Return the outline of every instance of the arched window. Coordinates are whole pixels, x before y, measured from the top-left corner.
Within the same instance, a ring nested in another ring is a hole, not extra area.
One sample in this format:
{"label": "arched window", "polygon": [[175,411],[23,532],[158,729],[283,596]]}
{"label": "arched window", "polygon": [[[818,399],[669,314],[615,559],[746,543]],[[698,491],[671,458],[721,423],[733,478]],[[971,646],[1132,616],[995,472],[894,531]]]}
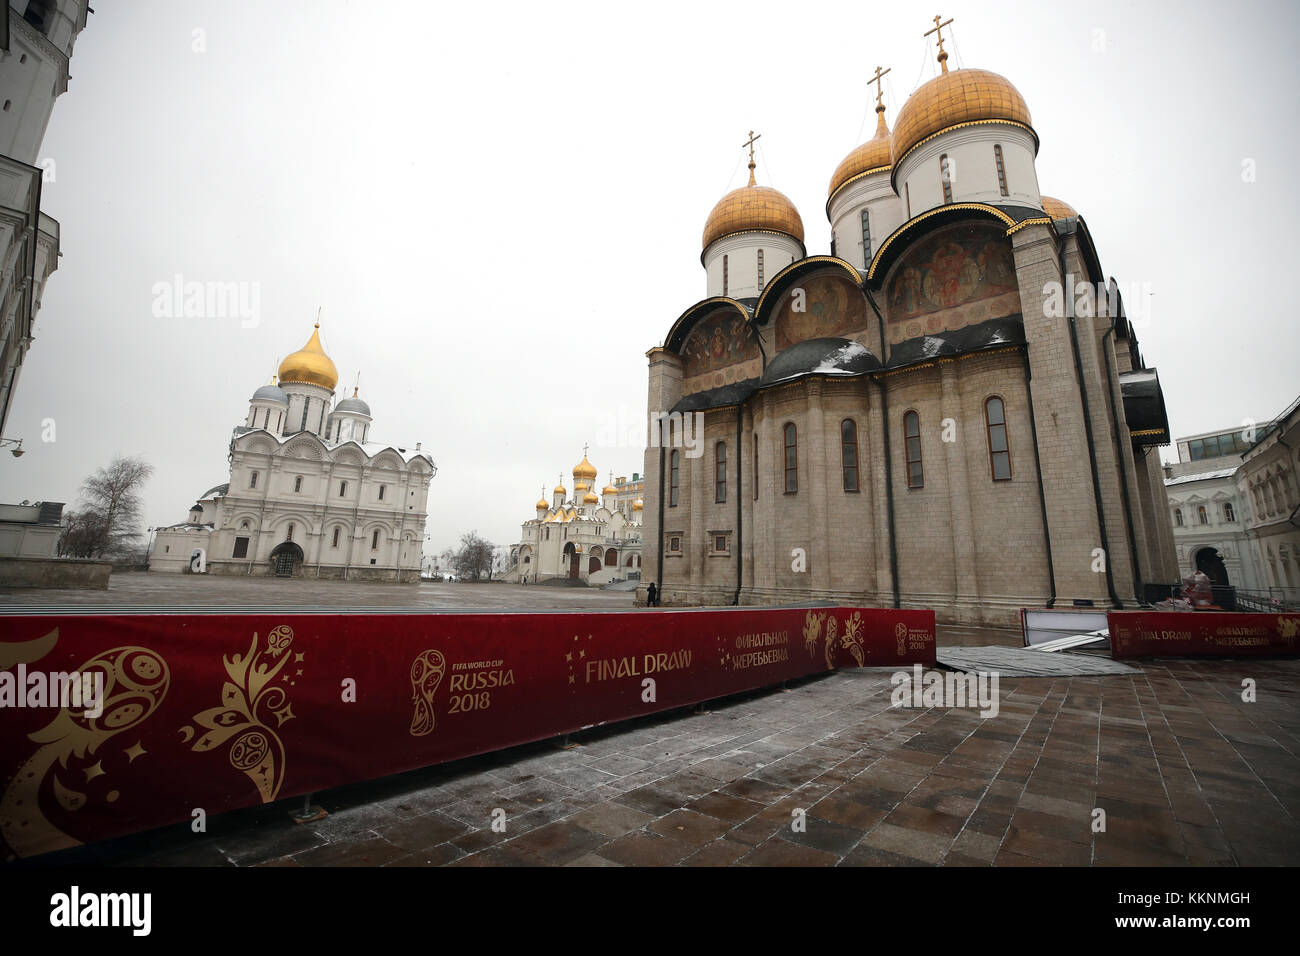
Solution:
{"label": "arched window", "polygon": [[1175,525],[1178,527],[1184,526],[1183,514],[1181,508],[1176,508],[1174,512]]}
{"label": "arched window", "polygon": [[919,422],[919,415],[914,411],[910,411],[904,414],[904,431],[905,439],[908,489],[923,488],[923,470]]}
{"label": "arched window", "polygon": [[372,550],[377,550],[379,542],[380,532],[379,530],[375,530],[372,535]]}
{"label": "arched window", "polygon": [[1235,514],[1233,506],[1231,503],[1224,503],[1224,514],[1225,522],[1235,522]]}
{"label": "arched window", "polygon": [[338,527],[336,527],[333,532],[332,543],[332,548],[338,548],[340,539],[340,535],[341,529]]}
{"label": "arched window", "polygon": [[268,428],[269,424],[269,417],[270,409],[266,408],[264,416],[264,422],[263,426],[264,430]]}
{"label": "arched window", "polygon": [[764,285],[764,251],[760,248],[757,252],[757,281],[758,289],[761,293]]}
{"label": "arched window", "polygon": [[941,178],[943,190],[943,200],[946,205],[952,203],[953,199],[951,184],[952,181],[951,168],[948,156],[945,154],[940,156],[940,164]]}
{"label": "arched window", "polygon": [[722,293],[724,296],[728,295],[729,279],[729,258],[724,254],[722,262]]}
{"label": "arched window", "polygon": [[715,502],[723,504],[726,500],[727,479],[726,472],[726,442],[718,442],[715,446]]}
{"label": "arched window", "polygon": [[341,497],[345,496],[347,488],[347,481],[341,481],[339,486],[339,490],[338,494]]}
{"label": "arched window", "polygon": [[298,475],[295,479],[294,488],[294,492],[296,493],[301,491],[302,483],[302,477]]}
{"label": "arched window", "polygon": [[859,492],[858,471],[858,460],[856,426],[853,419],[844,419],[841,424],[842,464],[843,488],[845,492]]}
{"label": "arched window", "polygon": [[1201,525],[1208,525],[1208,516],[1206,507],[1202,505],[1197,507],[1198,520]]}
{"label": "arched window", "polygon": [[752,477],[753,491],[753,499],[757,500],[759,496],[759,484],[758,480],[759,460],[759,438],[756,431],[753,435],[753,473]]}
{"label": "arched window", "polygon": [[385,497],[386,486],[381,484],[378,489],[378,500],[383,501]]}
{"label": "arched window", "polygon": [[1010,480],[1012,473],[1003,401],[997,397],[991,397],[986,402],[986,422],[991,464],[991,472],[993,480]]}
{"label": "arched window", "polygon": [[678,504],[679,488],[679,466],[680,454],[679,450],[673,449],[670,454],[669,507],[676,507]]}
{"label": "arched window", "polygon": [[250,476],[250,482],[249,486],[251,490],[257,488],[258,473],[257,471],[253,471]]}
{"label": "arched window", "polygon": [[796,426],[792,423],[786,423],[784,427],[784,450],[785,494],[796,494],[798,489],[798,472],[797,437]]}
{"label": "arched window", "polygon": [[1000,192],[1001,196],[1007,196],[1008,192],[1006,175],[1002,149],[1000,145],[995,144],[994,149],[997,172]]}
{"label": "arched window", "polygon": [[861,214],[861,218],[864,258],[864,269],[870,266],[872,255],[871,238],[868,211],[864,209]]}

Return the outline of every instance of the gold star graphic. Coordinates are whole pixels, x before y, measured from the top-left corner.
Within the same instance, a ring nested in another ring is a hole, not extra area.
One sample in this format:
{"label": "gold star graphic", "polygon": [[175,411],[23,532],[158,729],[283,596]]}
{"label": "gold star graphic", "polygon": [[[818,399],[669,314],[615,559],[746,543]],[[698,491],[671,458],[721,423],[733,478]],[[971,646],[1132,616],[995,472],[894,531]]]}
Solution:
{"label": "gold star graphic", "polygon": [[572,673],[569,676],[569,683],[571,684],[575,683],[575,677]]}
{"label": "gold star graphic", "polygon": [[295,653],[295,663],[303,662],[305,655],[304,653]]}
{"label": "gold star graphic", "polygon": [[98,761],[94,764],[85,770],[87,783],[97,777],[106,773],[102,767],[102,762]]}
{"label": "gold star graphic", "polygon": [[567,654],[566,652],[566,661],[571,663],[573,659],[573,657],[572,652],[568,652]]}
{"label": "gold star graphic", "polygon": [[133,762],[138,757],[143,755],[147,752],[138,740],[132,747],[124,751],[125,755],[127,755],[129,762]]}

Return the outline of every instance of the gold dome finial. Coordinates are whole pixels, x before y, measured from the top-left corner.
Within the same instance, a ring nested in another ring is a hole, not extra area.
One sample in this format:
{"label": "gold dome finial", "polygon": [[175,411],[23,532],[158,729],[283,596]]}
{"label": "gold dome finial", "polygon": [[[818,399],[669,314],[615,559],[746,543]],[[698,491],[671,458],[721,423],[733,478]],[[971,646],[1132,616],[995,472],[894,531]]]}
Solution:
{"label": "gold dome finial", "polygon": [[324,351],[319,338],[319,323],[317,322],[312,335],[306,344],[298,351],[290,355],[280,364],[278,375],[281,382],[297,382],[321,386],[332,392],[338,381],[338,374],[336,366]]}
{"label": "gold dome finial", "polygon": [[748,186],[756,186],[755,174],[756,164],[754,158],[754,144],[757,139],[761,138],[761,134],[755,135],[751,129],[746,145],[742,143],[742,147],[748,146],[749,150],[749,181]]}
{"label": "gold dome finial", "polygon": [[874,82],[877,87],[876,97],[877,101],[875,109],[878,115],[877,137],[888,134],[888,129],[884,118],[885,108],[883,101],[882,81],[883,76],[891,72],[892,68],[882,68],[878,64],[874,77],[868,82]]}
{"label": "gold dome finial", "polygon": [[944,74],[948,73],[947,61],[948,55],[943,46],[942,27],[950,25],[953,21],[951,17],[940,24],[940,15],[935,15],[934,20],[936,26],[932,29],[925,32],[924,36],[928,36],[932,33],[937,34],[937,39],[939,52],[937,58]]}
{"label": "gold dome finial", "polygon": [[597,471],[588,459],[589,446],[584,444],[584,456],[582,461],[574,467],[572,474],[576,482],[586,484],[595,479],[597,475]]}

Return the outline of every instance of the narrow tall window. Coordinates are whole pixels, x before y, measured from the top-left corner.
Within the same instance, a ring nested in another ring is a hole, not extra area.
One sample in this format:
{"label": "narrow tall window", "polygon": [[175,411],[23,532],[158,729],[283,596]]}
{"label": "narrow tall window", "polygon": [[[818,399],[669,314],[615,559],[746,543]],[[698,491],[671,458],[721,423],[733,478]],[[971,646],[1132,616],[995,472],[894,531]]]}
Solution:
{"label": "narrow tall window", "polygon": [[718,442],[715,447],[715,502],[722,503],[726,501],[727,478],[726,473],[726,443]]}
{"label": "narrow tall window", "polygon": [[991,462],[991,472],[993,480],[1010,480],[1012,474],[1003,401],[997,397],[992,397],[986,401],[986,418],[988,439]]}
{"label": "narrow tall window", "polygon": [[910,221],[911,216],[910,201],[910,183],[905,183],[905,194],[907,217]]}
{"label": "narrow tall window", "polygon": [[1208,516],[1206,508],[1202,505],[1197,508],[1199,524],[1203,525],[1208,525]]}
{"label": "narrow tall window", "polygon": [[722,293],[724,296],[728,295],[729,283],[729,257],[724,254],[722,265]]}
{"label": "narrow tall window", "polygon": [[904,416],[904,430],[906,450],[908,489],[923,488],[923,470],[919,422],[919,415],[914,411],[909,411]]}
{"label": "narrow tall window", "polygon": [[292,541],[295,527],[293,523],[290,523],[287,528],[286,537],[285,541]]}
{"label": "narrow tall window", "polygon": [[757,263],[758,289],[761,293],[764,285],[764,251],[760,248],[757,252]]}
{"label": "narrow tall window", "polygon": [[858,463],[856,425],[853,419],[844,419],[841,425],[843,490],[847,492],[859,492],[858,475]]}
{"label": "narrow tall window", "polygon": [[1180,527],[1184,526],[1184,521],[1181,509],[1175,509],[1174,516],[1176,526]]}
{"label": "narrow tall window", "polygon": [[669,503],[670,507],[676,507],[678,504],[679,488],[679,468],[680,454],[679,450],[673,449],[670,454],[670,470]]}
{"label": "narrow tall window", "polygon": [[339,487],[339,491],[338,493],[340,497],[344,497],[346,495],[347,485],[347,481],[341,481]]}
{"label": "narrow tall window", "polygon": [[797,466],[798,462],[797,449],[797,435],[796,426],[792,423],[787,423],[784,427],[784,450],[785,494],[796,494],[798,489],[798,481]]}
{"label": "narrow tall window", "polygon": [[298,475],[295,479],[294,488],[294,492],[297,493],[301,491],[302,483],[302,477]]}
{"label": "narrow tall window", "polygon": [[336,527],[333,532],[332,543],[332,547],[337,549],[339,545],[340,535],[340,528]]}
{"label": "narrow tall window", "polygon": [[1235,514],[1233,506],[1231,503],[1224,503],[1224,517],[1226,522],[1235,522]]}
{"label": "narrow tall window", "polygon": [[263,428],[265,431],[269,425],[269,420],[270,408],[265,409]]}
{"label": "narrow tall window", "polygon": [[863,210],[861,214],[864,262],[864,268],[869,268],[872,257],[872,250],[869,218],[869,214],[867,210]]}
{"label": "narrow tall window", "polygon": [[951,184],[951,170],[948,156],[945,154],[940,156],[940,164],[941,178],[943,190],[943,200],[945,204],[950,204],[953,200]]}
{"label": "narrow tall window", "polygon": [[753,435],[753,473],[752,477],[753,491],[753,497],[756,501],[759,496],[759,484],[758,480],[759,460],[759,438],[756,432]]}
{"label": "narrow tall window", "polygon": [[305,400],[304,403],[302,417],[299,430],[304,432],[306,429],[307,420],[310,404],[310,400]]}
{"label": "narrow tall window", "polygon": [[380,485],[378,489],[378,500],[383,501],[385,497],[386,487],[385,485]]}
{"label": "narrow tall window", "polygon": [[257,488],[258,473],[257,471],[253,471],[250,476],[250,482],[249,486],[251,490]]}
{"label": "narrow tall window", "polygon": [[1002,149],[1000,145],[995,144],[994,149],[1000,193],[1003,196],[1009,196]]}
{"label": "narrow tall window", "polygon": [[379,538],[380,534],[379,530],[375,530],[372,535],[372,550],[378,550]]}

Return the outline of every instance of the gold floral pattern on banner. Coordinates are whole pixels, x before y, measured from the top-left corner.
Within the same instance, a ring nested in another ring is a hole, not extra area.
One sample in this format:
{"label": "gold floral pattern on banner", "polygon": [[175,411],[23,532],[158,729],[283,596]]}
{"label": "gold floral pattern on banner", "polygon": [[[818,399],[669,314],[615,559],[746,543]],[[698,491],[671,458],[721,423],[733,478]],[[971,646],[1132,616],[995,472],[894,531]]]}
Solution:
{"label": "gold floral pattern on banner", "polygon": [[[208,752],[229,742],[228,759],[232,767],[245,773],[255,785],[264,804],[275,800],[283,783],[286,767],[285,748],[276,730],[293,717],[285,685],[293,686],[304,671],[295,665],[305,662],[305,653],[289,651],[295,635],[290,627],[282,624],[268,633],[264,649],[258,650],[258,636],[255,632],[248,652],[222,658],[229,679],[222,687],[222,705],[199,712],[192,719],[204,732],[192,745],[193,752]],[[197,732],[189,725],[181,728],[182,740],[188,743]]]}
{"label": "gold floral pattern on banner", "polygon": [[820,613],[809,611],[806,615],[802,633],[804,638],[805,646],[811,659],[815,658],[816,648],[820,640],[822,624],[828,614],[824,612]]}
{"label": "gold floral pattern on banner", "polygon": [[862,632],[863,624],[861,612],[856,610],[845,622],[845,630],[840,639],[841,646],[848,650],[853,657],[858,666],[864,666],[864,651],[862,639]]}
{"label": "gold floral pattern on banner", "polygon": [[[102,681],[98,704],[95,708],[63,706],[49,724],[29,735],[31,741],[42,746],[14,774],[0,800],[0,833],[15,856],[24,857],[79,845],[83,842],[57,828],[46,816],[41,806],[41,790],[49,778],[54,800],[65,812],[74,813],[99,800],[112,804],[120,794],[116,789],[106,789],[101,797],[90,792],[107,786],[107,779],[91,787],[92,782],[108,775],[100,749],[110,738],[139,727],[159,708],[170,686],[170,672],[161,655],[141,646],[123,646],[101,652],[83,663],[73,676],[73,681]],[[58,629],[31,643],[33,649],[48,653],[58,640]],[[146,752],[138,742],[123,751],[130,763]],[[87,761],[99,755],[92,765]]]}

